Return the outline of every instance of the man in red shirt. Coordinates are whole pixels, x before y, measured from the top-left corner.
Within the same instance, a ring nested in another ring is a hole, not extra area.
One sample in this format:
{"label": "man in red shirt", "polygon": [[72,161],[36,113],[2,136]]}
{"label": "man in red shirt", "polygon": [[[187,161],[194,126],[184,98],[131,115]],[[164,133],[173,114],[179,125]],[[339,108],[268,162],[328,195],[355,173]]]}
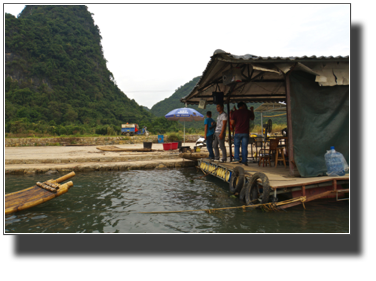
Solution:
{"label": "man in red shirt", "polygon": [[249,121],[254,120],[254,116],[253,107],[251,107],[251,110],[248,110],[246,104],[243,102],[238,102],[238,110],[233,113],[230,122],[235,128],[235,135],[234,139],[235,151],[234,162],[240,162],[239,152],[241,144],[242,150],[242,164],[247,165],[248,150],[249,132]]}

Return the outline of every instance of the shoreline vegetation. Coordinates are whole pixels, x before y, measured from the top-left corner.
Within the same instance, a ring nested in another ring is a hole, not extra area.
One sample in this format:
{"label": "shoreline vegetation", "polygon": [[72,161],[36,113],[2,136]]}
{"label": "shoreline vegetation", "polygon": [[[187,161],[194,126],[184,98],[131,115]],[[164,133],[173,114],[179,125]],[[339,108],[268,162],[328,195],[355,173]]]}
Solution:
{"label": "shoreline vegetation", "polygon": [[[89,137],[97,137],[101,138],[110,137],[122,137],[126,140],[131,139],[129,136],[121,135],[120,133],[113,131],[109,131],[105,134],[91,133],[89,134],[78,131],[74,131],[70,134],[58,134],[40,133],[33,130],[29,130],[21,133],[5,133],[5,138],[57,138],[55,137],[64,138],[74,138],[78,137],[82,138]],[[166,135],[167,135],[171,141],[182,141],[184,133],[181,129],[177,131],[160,133]],[[204,136],[204,129],[187,128],[185,132],[186,136],[191,135],[200,135]],[[285,124],[274,124],[272,130],[272,134],[280,134],[282,130],[288,126]],[[250,132],[252,134],[261,134],[261,125],[255,125]],[[149,134],[150,137],[159,135],[158,133],[156,134]],[[145,136],[143,135],[137,135],[140,136]]]}

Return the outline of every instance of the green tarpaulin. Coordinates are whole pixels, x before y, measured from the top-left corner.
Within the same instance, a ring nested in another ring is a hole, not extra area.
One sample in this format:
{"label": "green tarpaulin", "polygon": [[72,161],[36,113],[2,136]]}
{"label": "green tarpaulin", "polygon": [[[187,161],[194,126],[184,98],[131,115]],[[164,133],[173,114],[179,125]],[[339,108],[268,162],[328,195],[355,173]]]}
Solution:
{"label": "green tarpaulin", "polygon": [[301,177],[312,177],[326,175],[327,170],[326,168],[324,155],[331,146],[335,146],[336,151],[341,152],[349,164],[349,86],[328,86],[324,87],[320,86],[315,81],[315,76],[301,71],[294,71],[290,74],[291,98],[291,111],[293,138],[294,160]]}

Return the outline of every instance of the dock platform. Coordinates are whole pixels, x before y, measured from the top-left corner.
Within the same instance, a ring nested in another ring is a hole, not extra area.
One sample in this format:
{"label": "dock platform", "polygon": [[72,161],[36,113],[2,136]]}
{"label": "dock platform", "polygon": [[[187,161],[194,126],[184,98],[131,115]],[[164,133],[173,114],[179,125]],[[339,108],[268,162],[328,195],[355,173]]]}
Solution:
{"label": "dock platform", "polygon": [[[307,178],[290,176],[288,168],[284,167],[283,165],[275,167],[266,166],[266,167],[258,166],[258,163],[248,163],[248,166],[238,163],[218,162],[207,159],[198,159],[198,166],[205,174],[209,174],[229,183],[231,179],[235,167],[239,166],[244,169],[244,178],[245,176],[244,186],[248,182],[255,173],[262,173],[266,175],[269,181],[270,190],[270,194],[275,202],[278,201],[278,195],[283,194],[287,195],[291,198],[294,198],[302,196],[306,197],[306,202],[322,198],[336,198],[336,200],[346,200],[349,198],[344,198],[344,194],[349,193],[349,175],[332,177],[328,176],[324,176]],[[300,204],[299,202],[295,202],[295,203],[284,205],[283,208],[288,208]],[[262,189],[262,184],[260,180],[257,181]]]}

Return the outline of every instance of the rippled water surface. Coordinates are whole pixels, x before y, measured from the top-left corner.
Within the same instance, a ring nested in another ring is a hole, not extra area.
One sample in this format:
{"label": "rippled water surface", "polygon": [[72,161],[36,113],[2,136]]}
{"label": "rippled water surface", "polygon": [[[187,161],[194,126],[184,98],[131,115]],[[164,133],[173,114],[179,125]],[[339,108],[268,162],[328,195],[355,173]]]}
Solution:
{"label": "rippled water surface", "polygon": [[[306,211],[300,206],[292,208],[282,212],[263,212],[259,210],[252,210],[244,212],[240,210],[227,210],[214,213],[198,212],[159,214],[141,214],[137,212],[189,210],[241,206],[239,199],[230,197],[227,184],[216,178],[210,176],[196,179],[203,174],[197,172],[195,168],[184,169],[78,173],[71,179],[75,185],[66,193],[56,198],[30,209],[7,215],[5,219],[5,233],[90,233],[94,232],[105,233],[349,233],[349,206],[348,201],[330,203],[326,201],[306,203]],[[38,181],[43,181],[61,176],[61,175],[6,176],[6,193],[14,192],[34,185]]]}

